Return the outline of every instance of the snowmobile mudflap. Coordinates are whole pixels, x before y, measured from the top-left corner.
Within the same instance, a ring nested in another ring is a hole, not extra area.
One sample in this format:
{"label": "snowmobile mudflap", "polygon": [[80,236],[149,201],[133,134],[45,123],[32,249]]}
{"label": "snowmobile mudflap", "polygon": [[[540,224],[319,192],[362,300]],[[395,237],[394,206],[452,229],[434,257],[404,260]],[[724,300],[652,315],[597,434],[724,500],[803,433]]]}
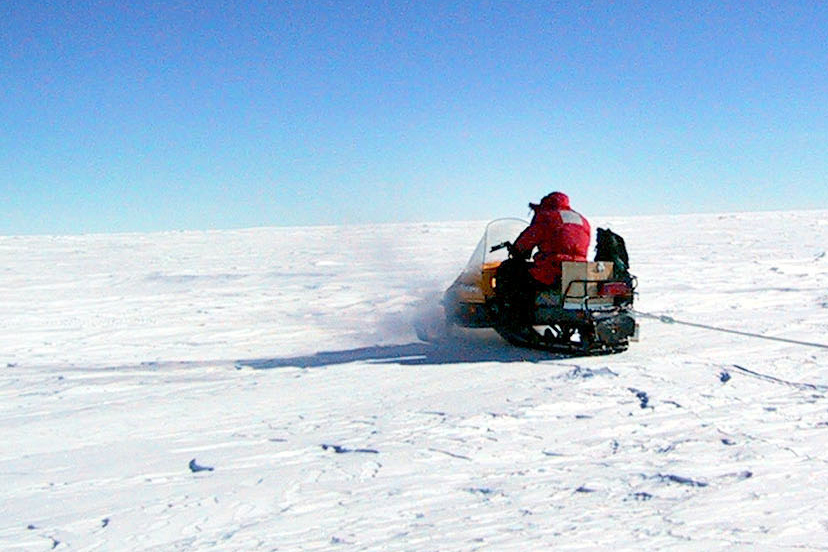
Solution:
{"label": "snowmobile mudflap", "polygon": [[618,343],[625,342],[635,334],[636,324],[634,318],[626,313],[620,313],[605,318],[595,317],[594,333],[599,342],[610,345]]}

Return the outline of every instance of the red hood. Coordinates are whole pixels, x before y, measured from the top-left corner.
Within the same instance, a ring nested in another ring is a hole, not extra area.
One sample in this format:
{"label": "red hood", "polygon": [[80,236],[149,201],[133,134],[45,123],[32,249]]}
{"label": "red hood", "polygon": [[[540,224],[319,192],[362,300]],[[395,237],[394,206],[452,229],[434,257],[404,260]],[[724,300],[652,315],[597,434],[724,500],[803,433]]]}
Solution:
{"label": "red hood", "polygon": [[570,204],[568,196],[561,192],[554,192],[549,194],[542,199],[540,205],[530,203],[530,207],[534,210],[570,210]]}

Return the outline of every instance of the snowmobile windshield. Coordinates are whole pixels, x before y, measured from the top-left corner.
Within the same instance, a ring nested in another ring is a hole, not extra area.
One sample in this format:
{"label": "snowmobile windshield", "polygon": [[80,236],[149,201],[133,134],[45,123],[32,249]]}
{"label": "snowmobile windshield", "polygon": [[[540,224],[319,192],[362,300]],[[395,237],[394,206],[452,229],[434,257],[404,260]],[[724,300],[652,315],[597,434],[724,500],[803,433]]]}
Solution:
{"label": "snowmobile windshield", "polygon": [[525,220],[514,218],[495,219],[487,225],[484,234],[467,264],[466,271],[478,271],[485,265],[498,264],[508,257],[508,250],[503,248],[491,253],[491,247],[507,241],[513,242],[528,225]]}

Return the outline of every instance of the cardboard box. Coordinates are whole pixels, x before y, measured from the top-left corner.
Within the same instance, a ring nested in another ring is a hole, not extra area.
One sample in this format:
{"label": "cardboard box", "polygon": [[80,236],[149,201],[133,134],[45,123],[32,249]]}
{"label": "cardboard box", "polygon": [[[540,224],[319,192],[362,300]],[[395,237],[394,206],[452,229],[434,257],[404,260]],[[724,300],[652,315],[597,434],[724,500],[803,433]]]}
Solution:
{"label": "cardboard box", "polygon": [[590,298],[589,303],[591,307],[607,305],[612,305],[614,300],[610,297],[599,297],[598,292],[598,282],[612,280],[613,270],[613,262],[577,262],[563,261],[562,266],[562,293],[566,294],[564,298],[564,308],[582,308],[586,297]]}

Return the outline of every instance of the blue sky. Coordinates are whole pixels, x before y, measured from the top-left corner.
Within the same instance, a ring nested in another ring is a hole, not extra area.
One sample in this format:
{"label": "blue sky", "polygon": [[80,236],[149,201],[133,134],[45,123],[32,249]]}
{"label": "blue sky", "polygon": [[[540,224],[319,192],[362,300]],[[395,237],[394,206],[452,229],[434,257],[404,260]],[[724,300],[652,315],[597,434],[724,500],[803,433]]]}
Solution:
{"label": "blue sky", "polygon": [[0,234],[107,232],[407,221],[484,219],[527,214],[526,204],[553,190],[566,191],[583,214],[636,214],[828,208],[828,3],[795,1],[387,2],[312,1],[302,2],[35,2],[10,0],[0,5]]}

